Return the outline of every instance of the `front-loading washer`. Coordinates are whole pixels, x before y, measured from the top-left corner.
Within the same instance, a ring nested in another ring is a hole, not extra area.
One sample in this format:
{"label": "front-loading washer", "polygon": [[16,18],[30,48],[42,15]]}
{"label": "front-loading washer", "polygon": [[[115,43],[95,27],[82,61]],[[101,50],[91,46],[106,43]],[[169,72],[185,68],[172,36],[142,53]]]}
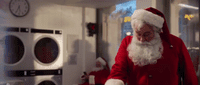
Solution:
{"label": "front-loading washer", "polygon": [[[62,85],[62,74],[60,73],[61,74],[55,73],[46,74],[38,73],[38,71],[40,71],[41,73],[42,70],[37,70],[35,74],[36,75],[31,75],[29,74],[25,76],[19,76],[17,75],[10,77],[12,80],[18,80],[22,82],[23,84],[24,85]],[[52,70],[50,71],[46,71],[47,73],[52,71]]]}
{"label": "front-loading washer", "polygon": [[34,67],[30,65],[30,62],[27,62],[29,58],[28,57],[30,56],[28,45],[29,47],[29,28],[15,27],[5,27],[3,28],[2,28],[0,32],[1,32],[0,41],[0,49],[3,51],[0,51],[0,54],[4,57],[2,57],[4,62],[4,66],[5,70],[24,70],[28,69],[26,67],[32,68]]}
{"label": "front-loading washer", "polygon": [[31,45],[30,50],[29,50],[31,54],[30,53],[30,58],[32,58],[33,62],[34,70],[44,70],[61,69],[63,65],[63,39],[62,30],[54,29],[39,29],[31,28],[30,33],[29,44]]}
{"label": "front-loading washer", "polygon": [[20,77],[21,80],[24,81],[24,85],[62,85],[62,76],[60,75],[44,75],[42,76],[27,77]]}

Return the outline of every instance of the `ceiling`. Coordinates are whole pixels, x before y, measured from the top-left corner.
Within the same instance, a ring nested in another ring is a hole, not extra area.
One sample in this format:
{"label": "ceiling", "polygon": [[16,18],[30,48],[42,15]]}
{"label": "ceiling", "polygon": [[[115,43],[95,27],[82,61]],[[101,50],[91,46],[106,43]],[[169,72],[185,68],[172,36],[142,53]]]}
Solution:
{"label": "ceiling", "polygon": [[129,1],[134,1],[132,0],[65,0],[65,4],[67,5],[74,6],[86,7],[97,8],[103,8],[113,6],[117,4],[123,3]]}

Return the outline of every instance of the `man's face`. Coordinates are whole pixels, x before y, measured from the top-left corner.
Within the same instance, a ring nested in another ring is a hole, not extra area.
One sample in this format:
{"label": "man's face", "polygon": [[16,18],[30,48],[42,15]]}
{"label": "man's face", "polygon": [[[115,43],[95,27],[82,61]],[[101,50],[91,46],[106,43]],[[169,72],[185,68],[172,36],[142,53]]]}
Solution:
{"label": "man's face", "polygon": [[138,30],[137,26],[135,29],[135,35],[137,39],[137,40],[143,43],[144,42],[149,42],[154,38],[154,34],[153,27],[147,24],[146,24],[139,29],[141,30]]}
{"label": "man's face", "polygon": [[136,27],[134,31],[135,32],[133,37],[132,40],[131,45],[130,43],[127,49],[127,50],[129,53],[129,58],[133,61],[134,65],[145,66],[143,65],[154,64],[158,62],[156,61],[162,57],[162,55],[163,49],[161,37],[160,37],[159,33],[154,31],[152,27],[147,24],[143,26],[142,26],[139,31]]}
{"label": "man's face", "polygon": [[97,61],[96,63],[96,67],[101,67],[101,62]]}

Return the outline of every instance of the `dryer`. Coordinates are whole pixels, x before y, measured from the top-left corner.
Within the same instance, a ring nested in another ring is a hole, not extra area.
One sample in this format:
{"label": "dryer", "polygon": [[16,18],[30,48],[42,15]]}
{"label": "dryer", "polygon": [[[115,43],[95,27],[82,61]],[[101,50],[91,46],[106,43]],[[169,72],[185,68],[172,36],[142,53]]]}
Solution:
{"label": "dryer", "polygon": [[0,54],[3,54],[4,58],[5,68],[6,71],[15,70],[25,70],[23,71],[30,70],[47,70],[62,69],[63,63],[63,39],[62,30],[55,29],[57,30],[51,29],[36,29],[32,28],[16,27],[5,27],[4,30],[1,30],[0,43],[0,49],[1,49],[4,51],[0,51]]}
{"label": "dryer", "polygon": [[[48,29],[49,30],[40,29],[15,27],[7,27],[2,30],[4,31],[0,30],[1,35],[0,38],[0,54],[3,54],[4,58],[6,78],[4,79],[11,80],[18,79],[22,80],[27,84],[24,85],[35,85],[46,84],[61,85],[62,81],[62,76],[63,56],[63,39],[62,30],[58,30]],[[41,82],[42,79],[46,79],[42,81]],[[55,84],[52,83],[53,81]],[[45,81],[47,82],[42,82]]]}
{"label": "dryer", "polygon": [[30,64],[26,62],[29,58],[28,58],[30,53],[28,53],[29,51],[29,28],[12,27],[5,27],[3,28],[2,28],[0,32],[1,32],[0,41],[0,49],[3,51],[0,51],[0,54],[5,57],[2,57],[4,62],[4,68],[7,70],[26,70],[26,68],[24,68],[24,65],[30,65],[26,67],[32,68],[30,67],[34,68]]}
{"label": "dryer", "polygon": [[30,75],[28,72],[26,76],[19,75],[20,71],[16,72],[17,71],[12,71],[13,73],[17,73],[16,75],[12,75],[10,78],[13,80],[19,80],[24,83],[22,84],[24,85],[62,85],[62,70],[35,70],[35,71],[34,75]]}
{"label": "dryer", "polygon": [[30,56],[29,56],[31,60],[33,60],[34,71],[35,70],[48,70],[57,69],[61,69],[63,65],[63,39],[62,30],[54,29],[39,29],[31,28],[30,31],[29,41],[30,47],[31,45],[29,52],[30,50]]}
{"label": "dryer", "polygon": [[62,76],[58,75],[46,75],[44,76],[27,77],[21,77],[17,79],[19,79],[23,81],[24,83],[24,85],[62,85]]}
{"label": "dryer", "polygon": [[38,85],[62,85],[62,76],[58,75],[51,75],[47,76],[41,76],[35,77],[35,81],[36,79],[35,84]]}

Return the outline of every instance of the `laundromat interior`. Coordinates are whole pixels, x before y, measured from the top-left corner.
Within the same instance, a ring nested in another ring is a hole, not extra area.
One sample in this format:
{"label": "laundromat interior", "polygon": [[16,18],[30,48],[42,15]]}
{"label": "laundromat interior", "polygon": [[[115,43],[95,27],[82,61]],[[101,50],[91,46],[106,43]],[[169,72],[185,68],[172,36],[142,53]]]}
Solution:
{"label": "laundromat interior", "polygon": [[[89,73],[95,65],[96,59],[99,57],[103,57],[107,62],[110,70],[115,61],[115,58],[122,40],[125,36],[133,35],[133,30],[130,21],[130,17],[136,9],[144,9],[148,7],[156,8],[164,14],[169,28],[170,33],[182,39],[188,50],[199,81],[200,71],[200,52],[199,48],[200,46],[199,39],[200,41],[199,12],[199,0],[0,0],[0,85],[79,85],[83,82],[81,78],[84,72]],[[91,31],[88,26],[89,23],[95,26]]]}

